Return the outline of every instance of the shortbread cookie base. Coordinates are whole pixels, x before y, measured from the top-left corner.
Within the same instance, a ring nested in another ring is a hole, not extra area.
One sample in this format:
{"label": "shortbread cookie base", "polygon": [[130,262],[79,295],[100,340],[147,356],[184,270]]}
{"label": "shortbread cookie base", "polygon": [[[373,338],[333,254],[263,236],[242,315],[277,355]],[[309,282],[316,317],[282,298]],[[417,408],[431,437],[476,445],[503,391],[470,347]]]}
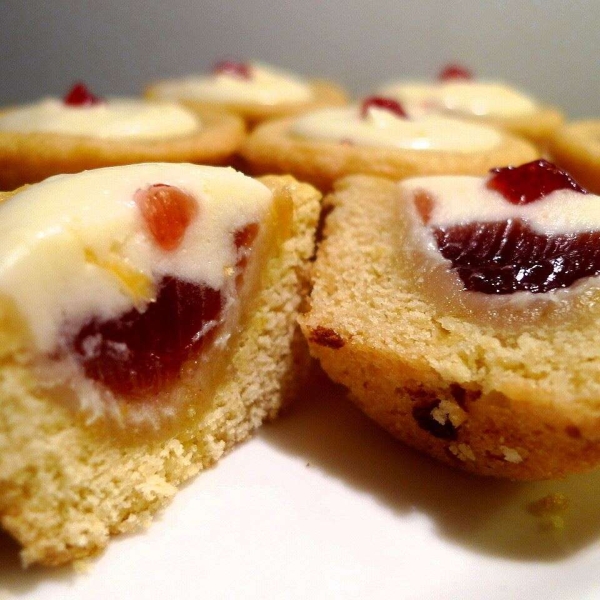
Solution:
{"label": "shortbread cookie base", "polygon": [[79,172],[96,168],[146,162],[184,162],[214,165],[225,165],[240,146],[246,136],[244,122],[237,117],[218,111],[197,111],[203,126],[194,134],[154,139],[137,140],[133,138],[120,138],[108,139],[47,133],[26,133],[0,132],[0,190],[12,190],[22,185],[37,182],[54,175]]}
{"label": "shortbread cookie base", "polygon": [[476,122],[493,126],[504,130],[512,134],[526,139],[537,146],[542,152],[546,151],[549,143],[556,130],[560,127],[564,120],[563,114],[556,109],[551,107],[541,107],[532,114],[523,116],[507,117],[487,117],[473,118]]}
{"label": "shortbread cookie base", "polygon": [[[256,309],[239,335],[223,382],[217,387],[211,406],[203,413],[191,416],[183,429],[167,439],[136,440],[128,444],[87,427],[62,405],[36,393],[29,371],[16,361],[8,337],[0,338],[0,460],[0,524],[23,545],[22,558],[24,564],[58,565],[95,554],[106,546],[111,535],[139,529],[149,523],[153,514],[170,501],[180,484],[214,463],[235,444],[244,440],[266,419],[274,417],[284,401],[293,395],[304,360],[304,341],[299,337],[296,319],[307,280],[307,266],[314,250],[314,234],[320,207],[320,195],[310,186],[299,184],[290,177],[269,177],[262,181],[278,194],[291,194],[294,206],[292,235],[268,264]],[[5,336],[9,326],[4,322],[0,335]]]}
{"label": "shortbread cookie base", "polygon": [[[186,99],[179,99],[180,104],[196,110],[210,109],[215,110],[225,110],[242,117],[251,129],[263,121],[294,115],[329,106],[341,106],[346,104],[348,99],[345,91],[340,87],[332,82],[321,80],[312,80],[310,84],[313,94],[313,99],[307,102],[281,103],[273,105],[262,105],[254,103],[243,103],[229,102],[217,103]],[[146,89],[145,97],[149,99],[162,99],[159,89],[160,81]]]}
{"label": "shortbread cookie base", "polygon": [[550,143],[550,153],[553,160],[560,166],[565,169],[584,187],[595,194],[600,194],[600,120],[587,120],[569,123],[558,129]]}
{"label": "shortbread cookie base", "polygon": [[395,185],[382,179],[355,176],[337,183],[334,193],[326,199],[326,208],[334,207],[326,221],[324,242],[320,245],[314,269],[310,310],[300,318],[311,352],[332,379],[346,386],[357,405],[396,437],[446,463],[474,473],[521,480],[554,478],[593,468],[600,463],[600,348],[597,343],[600,308],[597,302],[582,309],[588,316],[564,321],[553,317],[513,331],[501,322],[491,323],[448,314],[415,287],[410,257],[403,256],[396,229],[394,203],[398,201]]}
{"label": "shortbread cookie base", "polygon": [[241,154],[248,164],[249,171],[255,174],[276,173],[290,173],[299,179],[313,184],[323,191],[329,191],[336,180],[351,174],[364,174],[380,176],[398,180],[417,175],[458,174],[483,175],[491,168],[511,164],[520,164],[539,158],[539,152],[528,142],[506,134],[499,145],[486,152],[460,153],[456,152],[406,150],[369,146],[352,145],[332,142],[307,140],[289,133],[294,119],[283,119],[266,123],[258,127],[246,140],[241,150]]}

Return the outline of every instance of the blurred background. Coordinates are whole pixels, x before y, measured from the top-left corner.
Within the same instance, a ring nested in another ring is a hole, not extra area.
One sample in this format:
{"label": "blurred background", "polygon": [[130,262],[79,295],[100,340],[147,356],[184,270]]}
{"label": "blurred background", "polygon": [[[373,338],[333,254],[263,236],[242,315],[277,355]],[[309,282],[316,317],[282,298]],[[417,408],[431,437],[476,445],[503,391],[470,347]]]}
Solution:
{"label": "blurred background", "polygon": [[505,79],[546,102],[562,106],[571,117],[600,116],[600,75],[598,55],[600,48],[600,1],[554,0],[460,1],[394,0],[343,2],[339,0],[278,1],[176,0],[104,0],[95,2],[71,0],[0,0],[0,104],[28,101],[44,95],[62,95],[74,80],[84,80],[98,94],[137,94],[153,79],[204,71],[218,59],[260,59],[303,74],[325,76],[339,81],[356,94],[366,93],[381,82],[396,78],[434,77],[444,64],[455,61],[472,68],[479,77]]}

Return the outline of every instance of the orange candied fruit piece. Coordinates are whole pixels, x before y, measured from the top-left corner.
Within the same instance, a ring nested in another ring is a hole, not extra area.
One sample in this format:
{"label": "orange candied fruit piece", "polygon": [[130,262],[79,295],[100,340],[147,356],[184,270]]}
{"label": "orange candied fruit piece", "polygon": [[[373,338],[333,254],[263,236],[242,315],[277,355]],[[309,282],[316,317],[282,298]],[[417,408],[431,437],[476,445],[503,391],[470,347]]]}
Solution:
{"label": "orange candied fruit piece", "polygon": [[177,187],[163,184],[154,184],[145,189],[136,191],[135,200],[140,210],[148,230],[159,247],[166,251],[172,251],[177,249],[181,243],[187,229],[198,213],[198,204],[194,197]]}

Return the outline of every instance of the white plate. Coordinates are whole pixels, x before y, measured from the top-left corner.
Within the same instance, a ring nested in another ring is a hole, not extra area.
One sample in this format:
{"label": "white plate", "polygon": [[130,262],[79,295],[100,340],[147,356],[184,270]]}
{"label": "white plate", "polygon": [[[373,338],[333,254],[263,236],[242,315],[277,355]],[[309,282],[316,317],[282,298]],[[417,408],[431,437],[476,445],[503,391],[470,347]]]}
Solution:
{"label": "white plate", "polygon": [[[342,393],[322,378],[306,391],[306,397],[275,423],[264,427],[258,435],[186,486],[147,532],[117,539],[84,575],[68,569],[20,571],[15,546],[4,537],[0,542],[0,598],[114,600],[118,598],[244,599],[397,598],[404,600],[511,599],[543,599],[600,598],[600,511],[597,507],[600,490],[600,473],[540,484],[519,484],[468,477],[411,452],[378,429],[344,399]],[[568,494],[571,502],[563,531],[549,530],[525,509],[528,503],[554,491]]]}

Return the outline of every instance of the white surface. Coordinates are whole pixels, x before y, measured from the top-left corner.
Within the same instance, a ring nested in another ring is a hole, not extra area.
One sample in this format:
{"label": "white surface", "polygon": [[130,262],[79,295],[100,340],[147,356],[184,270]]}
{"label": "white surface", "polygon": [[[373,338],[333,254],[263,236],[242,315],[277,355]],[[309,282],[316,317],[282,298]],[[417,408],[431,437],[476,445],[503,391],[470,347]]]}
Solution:
{"label": "white surface", "polygon": [[[542,484],[519,484],[468,477],[422,458],[388,437],[345,401],[331,385],[322,380],[307,390],[306,397],[275,424],[265,426],[254,440],[242,446],[186,487],[148,532],[119,539],[83,575],[67,570],[19,570],[15,545],[0,537],[0,598],[114,600],[120,598],[256,598],[317,599],[324,598],[399,598],[403,600],[514,599],[600,598],[597,570],[600,559],[600,513],[595,507],[600,488],[600,473]],[[571,501],[564,532],[543,530],[539,521],[525,510],[527,503],[556,490],[568,493]]]}

